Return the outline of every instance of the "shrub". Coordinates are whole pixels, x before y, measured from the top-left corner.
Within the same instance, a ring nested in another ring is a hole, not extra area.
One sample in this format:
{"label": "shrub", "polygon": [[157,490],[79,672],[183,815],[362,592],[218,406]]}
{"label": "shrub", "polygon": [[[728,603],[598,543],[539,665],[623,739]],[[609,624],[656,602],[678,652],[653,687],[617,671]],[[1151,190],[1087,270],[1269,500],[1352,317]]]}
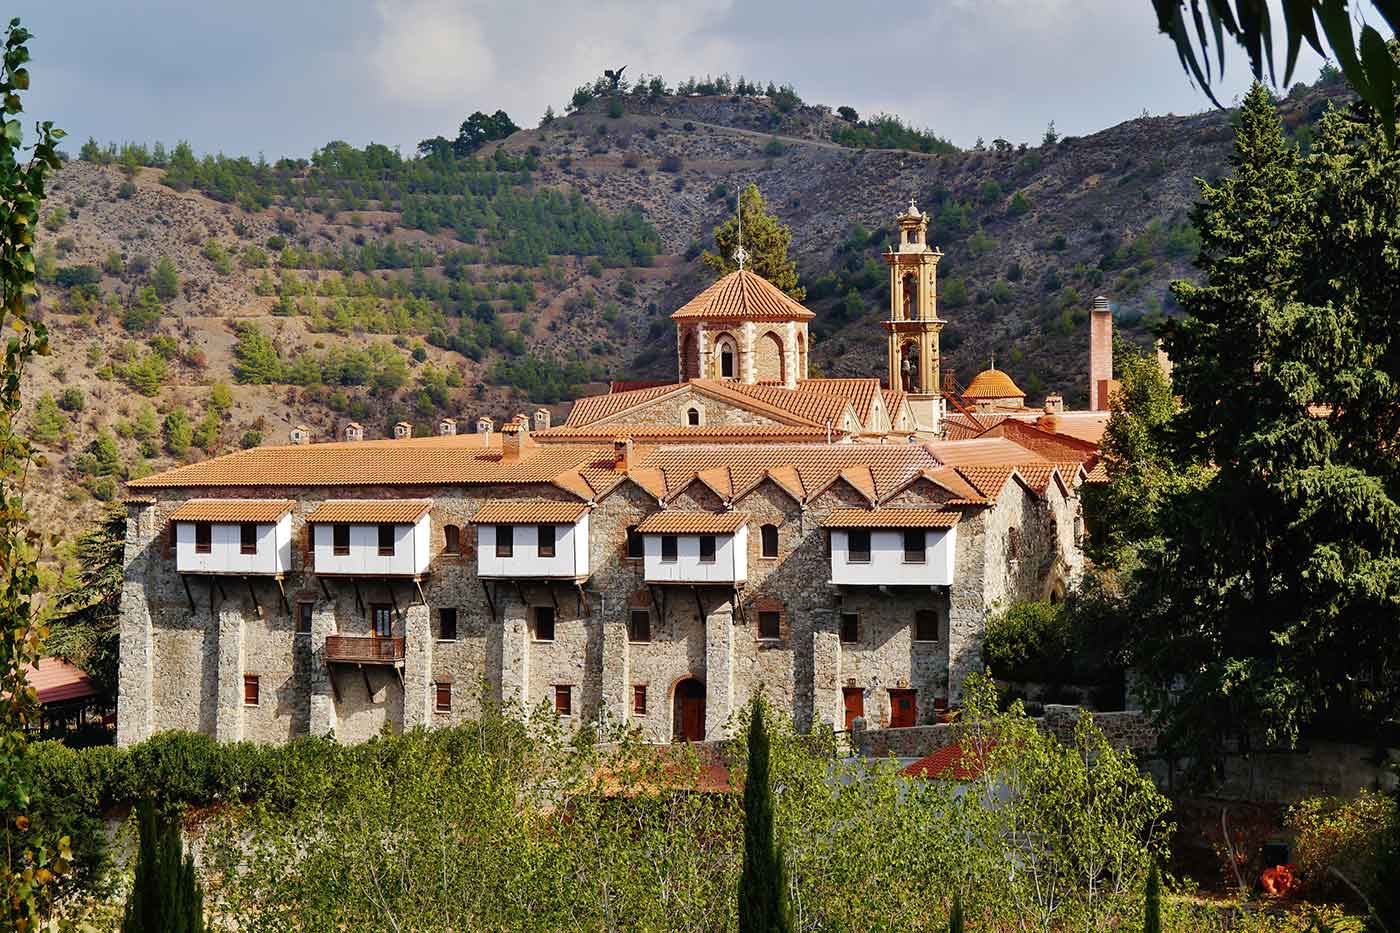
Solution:
{"label": "shrub", "polygon": [[775,136],[768,141],[763,148],[764,156],[773,157],[781,156],[785,150],[783,143]]}
{"label": "shrub", "polygon": [[1049,683],[1063,682],[1070,670],[1072,658],[1072,632],[1069,619],[1061,607],[1045,602],[1021,602],[992,617],[988,621],[981,652],[983,663],[995,676],[1007,680]]}
{"label": "shrub", "polygon": [[679,173],[683,167],[683,163],[681,157],[675,154],[669,154],[661,159],[658,168],[659,171],[670,173]]}
{"label": "shrub", "polygon": [[617,119],[623,116],[624,110],[622,101],[620,96],[613,96],[609,102],[608,109],[608,116],[613,119]]}
{"label": "shrub", "polygon": [[82,412],[85,408],[85,393],[78,387],[68,387],[62,394],[58,403],[59,407],[66,411],[73,412]]}
{"label": "shrub", "polygon": [[136,192],[136,186],[129,179],[121,183],[117,190],[117,196],[121,199],[130,199]]}
{"label": "shrub", "polygon": [[1369,894],[1380,891],[1379,867],[1390,837],[1391,827],[1399,815],[1396,801],[1387,795],[1364,789],[1352,800],[1329,797],[1312,797],[1304,799],[1290,808],[1287,817],[1288,826],[1296,832],[1295,860],[1300,878],[1310,894],[1316,897],[1328,897],[1345,894],[1345,886],[1331,871],[1336,869]]}

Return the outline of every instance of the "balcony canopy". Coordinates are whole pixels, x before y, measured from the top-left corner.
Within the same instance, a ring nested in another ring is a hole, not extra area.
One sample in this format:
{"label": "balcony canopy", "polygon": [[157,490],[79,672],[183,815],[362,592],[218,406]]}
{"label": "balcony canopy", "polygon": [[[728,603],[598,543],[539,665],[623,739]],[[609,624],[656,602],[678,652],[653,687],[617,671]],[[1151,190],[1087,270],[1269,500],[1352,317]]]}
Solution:
{"label": "balcony canopy", "polygon": [[543,500],[501,500],[483,504],[471,520],[476,524],[511,525],[546,524],[573,524],[589,510],[587,504],[580,502],[562,502]]}
{"label": "balcony canopy", "polygon": [[960,511],[928,508],[907,508],[890,507],[874,509],[835,509],[824,523],[824,527],[832,529],[942,529],[951,528],[959,522],[961,515]]}
{"label": "balcony canopy", "polygon": [[637,526],[637,532],[646,535],[670,535],[731,534],[746,525],[750,516],[744,512],[728,512],[720,513],[667,510],[651,514]]}
{"label": "balcony canopy", "polygon": [[227,524],[259,523],[264,524],[277,522],[292,509],[295,503],[291,500],[231,499],[193,499],[185,502],[170,516],[170,520],[176,522],[193,522]]}
{"label": "balcony canopy", "polygon": [[328,500],[322,503],[307,517],[307,522],[319,524],[413,524],[431,509],[431,499],[386,499],[382,500]]}

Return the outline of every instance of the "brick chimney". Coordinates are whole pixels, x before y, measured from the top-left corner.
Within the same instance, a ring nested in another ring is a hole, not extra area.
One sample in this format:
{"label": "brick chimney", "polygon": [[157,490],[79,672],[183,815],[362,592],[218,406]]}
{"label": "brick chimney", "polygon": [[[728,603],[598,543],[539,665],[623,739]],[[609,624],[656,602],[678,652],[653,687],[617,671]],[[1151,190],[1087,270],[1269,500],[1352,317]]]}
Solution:
{"label": "brick chimney", "polygon": [[486,435],[489,441],[489,436],[494,430],[494,420],[487,416],[482,416],[477,419],[476,426],[476,433]]}
{"label": "brick chimney", "polygon": [[628,437],[615,437],[613,442],[614,454],[614,471],[620,474],[626,474],[632,464],[632,440]]}
{"label": "brick chimney", "polygon": [[534,429],[536,432],[548,430],[551,426],[551,415],[548,409],[544,408],[539,408],[534,413]]}
{"label": "brick chimney", "polygon": [[1062,413],[1064,409],[1063,397],[1057,393],[1046,395],[1044,402],[1044,411],[1049,414],[1055,414]]}
{"label": "brick chimney", "polygon": [[445,417],[439,420],[437,428],[438,435],[443,436],[454,436],[457,432],[457,423],[455,419],[449,417]]}
{"label": "brick chimney", "polygon": [[412,437],[412,424],[406,421],[402,421],[395,424],[393,430],[395,439],[407,439]]}
{"label": "brick chimney", "polygon": [[530,429],[530,420],[528,415],[524,413],[519,413],[513,418],[513,423],[521,425],[524,431],[528,433]]}
{"label": "brick chimney", "polygon": [[526,459],[534,453],[538,445],[529,435],[525,425],[518,421],[514,421],[501,428],[502,446],[501,462],[518,462]]}
{"label": "brick chimney", "polygon": [[363,426],[356,422],[351,422],[344,427],[344,439],[349,442],[358,442],[364,440],[364,431]]}
{"label": "brick chimney", "polygon": [[1093,301],[1090,317],[1089,382],[1089,410],[1101,411],[1108,409],[1110,388],[1113,377],[1112,352],[1112,314],[1108,299],[1098,295]]}
{"label": "brick chimney", "polygon": [[292,428],[289,434],[289,440],[292,445],[305,445],[310,443],[310,432],[306,425],[298,424]]}

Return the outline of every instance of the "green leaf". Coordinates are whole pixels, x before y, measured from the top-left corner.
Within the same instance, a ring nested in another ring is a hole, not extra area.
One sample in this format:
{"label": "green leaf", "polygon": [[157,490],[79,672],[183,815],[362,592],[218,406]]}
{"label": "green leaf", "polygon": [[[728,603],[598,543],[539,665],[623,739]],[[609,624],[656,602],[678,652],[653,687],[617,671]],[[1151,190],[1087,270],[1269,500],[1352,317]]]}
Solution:
{"label": "green leaf", "polygon": [[1360,43],[1361,56],[1366,69],[1370,94],[1366,99],[1377,111],[1381,119],[1382,129],[1389,143],[1394,144],[1396,129],[1396,107],[1395,102],[1396,66],[1383,37],[1372,26],[1366,26],[1362,31]]}

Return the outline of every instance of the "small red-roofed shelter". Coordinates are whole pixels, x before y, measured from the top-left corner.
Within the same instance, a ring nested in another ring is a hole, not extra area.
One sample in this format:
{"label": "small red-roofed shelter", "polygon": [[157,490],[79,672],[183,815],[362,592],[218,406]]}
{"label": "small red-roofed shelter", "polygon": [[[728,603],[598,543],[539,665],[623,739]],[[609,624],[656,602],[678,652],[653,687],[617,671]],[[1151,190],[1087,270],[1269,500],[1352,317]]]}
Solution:
{"label": "small red-roofed shelter", "polygon": [[907,766],[901,772],[904,776],[963,782],[977,780],[985,771],[988,748],[980,752],[955,743],[943,747]]}
{"label": "small red-roofed shelter", "polygon": [[66,732],[73,728],[104,722],[107,703],[95,681],[85,672],[65,660],[54,657],[44,657],[26,671],[29,686],[35,690],[41,709],[38,727],[41,733]]}

